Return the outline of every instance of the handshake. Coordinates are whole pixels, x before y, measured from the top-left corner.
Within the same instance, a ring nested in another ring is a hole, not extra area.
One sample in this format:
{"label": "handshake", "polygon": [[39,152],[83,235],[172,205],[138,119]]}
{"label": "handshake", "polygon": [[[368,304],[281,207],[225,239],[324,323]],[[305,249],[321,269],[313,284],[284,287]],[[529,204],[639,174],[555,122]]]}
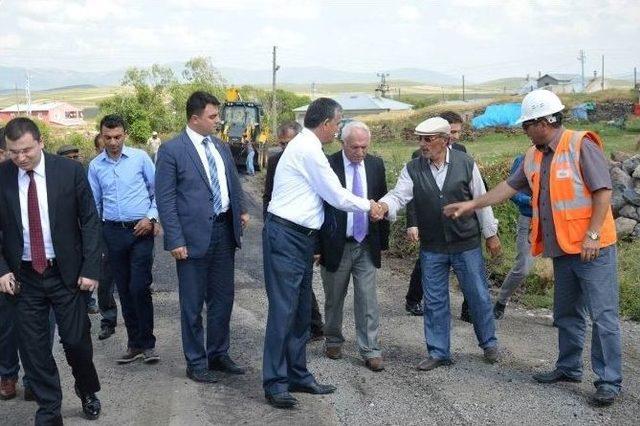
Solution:
{"label": "handshake", "polygon": [[371,222],[376,222],[382,220],[385,216],[389,209],[387,204],[383,202],[381,203],[377,202],[373,200],[370,201],[371,208],[369,213]]}

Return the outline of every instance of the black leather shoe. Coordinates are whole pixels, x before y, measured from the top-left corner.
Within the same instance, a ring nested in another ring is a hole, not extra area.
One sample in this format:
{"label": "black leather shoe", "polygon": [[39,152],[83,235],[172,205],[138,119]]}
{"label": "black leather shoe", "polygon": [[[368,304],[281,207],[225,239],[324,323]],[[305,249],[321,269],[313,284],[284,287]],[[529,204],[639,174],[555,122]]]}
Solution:
{"label": "black leather shoe", "polygon": [[419,303],[414,303],[406,302],[405,307],[406,311],[412,315],[417,316],[423,316],[423,313],[424,314],[422,305]]}
{"label": "black leather shoe", "polygon": [[103,326],[98,336],[99,341],[100,340],[104,340],[108,338],[115,333],[115,328],[108,326]]}
{"label": "black leather shoe", "polygon": [[288,392],[282,392],[284,393],[272,394],[264,394],[269,404],[277,408],[291,408],[298,404],[298,400],[294,397]]}
{"label": "black leather shoe", "polygon": [[85,394],[84,395],[80,393],[79,388],[75,385],[75,390],[76,394],[80,399],[82,404],[82,408],[85,416],[88,420],[94,420],[98,418],[100,414],[101,408],[101,404],[95,393]]}
{"label": "black leather shoe", "polygon": [[497,301],[494,306],[493,310],[494,314],[494,318],[498,320],[503,318],[506,305],[501,303],[502,302]]}
{"label": "black leather shoe", "polygon": [[538,373],[533,375],[533,379],[540,383],[550,384],[558,382],[570,382],[579,383],[583,380],[580,378],[575,378],[567,375],[559,370],[556,369],[549,372]]}
{"label": "black leather shoe", "polygon": [[245,374],[245,369],[239,366],[227,355],[223,355],[218,357],[211,360],[208,367],[210,370],[226,372],[226,373],[240,375]]}
{"label": "black leather shoe", "polygon": [[610,389],[604,386],[599,386],[597,390],[592,399],[592,404],[599,406],[608,406],[612,404],[615,400],[617,396],[617,393]]}
{"label": "black leather shoe", "polygon": [[24,400],[27,401],[35,401],[35,396],[31,388],[29,387],[25,387],[24,390]]}
{"label": "black leather shoe", "polygon": [[468,323],[472,323],[472,320],[470,315],[467,301],[464,299],[462,305],[460,319],[461,320]]}
{"label": "black leather shoe", "polygon": [[332,385],[326,385],[320,384],[314,381],[313,383],[306,385],[289,385],[289,391],[291,392],[306,393],[319,395],[330,394],[334,392],[337,388]]}
{"label": "black leather shoe", "polygon": [[199,370],[194,370],[187,367],[186,373],[187,377],[196,382],[203,383],[215,383],[219,380],[214,373],[210,371],[205,369]]}

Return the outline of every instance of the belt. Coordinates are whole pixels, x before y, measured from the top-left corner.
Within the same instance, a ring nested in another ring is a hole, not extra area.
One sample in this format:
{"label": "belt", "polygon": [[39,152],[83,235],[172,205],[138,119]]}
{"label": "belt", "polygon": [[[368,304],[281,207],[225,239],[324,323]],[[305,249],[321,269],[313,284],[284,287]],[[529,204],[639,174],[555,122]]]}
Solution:
{"label": "belt", "polygon": [[[47,268],[53,268],[57,266],[57,262],[55,258],[51,258],[46,260]],[[21,263],[22,266],[29,268],[33,268],[32,265],[32,261],[28,261],[22,260]]]}
{"label": "belt", "polygon": [[308,236],[312,236],[318,233],[318,230],[310,228],[300,225],[288,220],[275,215],[269,213],[271,220],[282,225]]}
{"label": "belt", "polygon": [[231,214],[230,210],[226,210],[228,211],[220,213],[214,217],[214,222],[219,223],[224,222],[229,219],[231,219]]}
{"label": "belt", "polygon": [[104,220],[104,223],[108,225],[113,226],[129,229],[133,229],[136,225],[138,222],[138,220],[134,221],[123,222],[117,221]]}

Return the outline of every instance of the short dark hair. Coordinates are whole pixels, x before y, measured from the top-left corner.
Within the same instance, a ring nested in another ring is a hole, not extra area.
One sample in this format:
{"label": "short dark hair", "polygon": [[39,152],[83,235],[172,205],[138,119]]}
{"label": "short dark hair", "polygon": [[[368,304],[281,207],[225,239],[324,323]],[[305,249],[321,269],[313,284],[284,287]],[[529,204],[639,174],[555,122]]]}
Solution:
{"label": "short dark hair", "polygon": [[200,115],[209,103],[214,106],[219,106],[220,104],[219,100],[213,95],[207,92],[201,91],[196,91],[190,95],[187,101],[186,105],[186,109],[187,121],[194,115]]}
{"label": "short dark hair", "polygon": [[100,137],[100,133],[99,133],[95,135],[94,140],[94,147],[97,148],[99,147],[100,143],[99,144]]}
{"label": "short dark hair", "polygon": [[279,125],[277,129],[277,136],[280,137],[284,137],[286,133],[288,130],[292,130],[296,135],[302,130],[302,127],[298,122],[294,121],[288,121]]}
{"label": "short dark hair", "polygon": [[6,148],[5,133],[4,128],[0,127],[0,150],[6,150]]}
{"label": "short dark hair", "polygon": [[461,116],[457,113],[451,110],[443,112],[438,116],[444,119],[450,124],[458,123],[462,124],[464,122]]}
{"label": "short dark hair", "polygon": [[126,120],[122,116],[115,114],[108,114],[101,119],[99,127],[100,131],[104,127],[108,129],[114,129],[120,127],[122,127],[125,132],[127,131],[128,127]]}
{"label": "short dark hair", "polygon": [[30,133],[35,140],[40,141],[41,137],[41,134],[38,127],[34,121],[26,117],[16,117],[8,122],[5,128],[5,137],[11,141],[15,141],[19,139],[27,133]]}
{"label": "short dark hair", "polygon": [[555,117],[556,121],[554,123],[550,123],[551,127],[558,128],[562,126],[563,118],[563,113],[561,112],[557,112],[553,114],[551,114]]}
{"label": "short dark hair", "polygon": [[314,129],[321,125],[326,120],[330,120],[334,118],[337,112],[343,111],[341,105],[331,98],[322,97],[313,101],[308,107],[304,119],[304,126],[310,129]]}

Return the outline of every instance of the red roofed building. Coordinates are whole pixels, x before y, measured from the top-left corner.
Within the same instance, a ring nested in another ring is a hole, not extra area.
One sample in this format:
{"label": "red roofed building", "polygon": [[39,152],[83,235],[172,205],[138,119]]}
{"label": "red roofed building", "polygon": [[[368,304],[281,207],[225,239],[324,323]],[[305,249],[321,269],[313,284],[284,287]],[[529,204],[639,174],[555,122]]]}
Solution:
{"label": "red roofed building", "polygon": [[[83,117],[83,113],[81,109],[65,102],[49,102],[51,103],[35,104],[31,104],[31,117],[41,120],[47,123],[68,126],[72,126],[85,124]],[[15,104],[0,110],[0,121],[8,121],[15,117],[27,115],[28,104]]]}

